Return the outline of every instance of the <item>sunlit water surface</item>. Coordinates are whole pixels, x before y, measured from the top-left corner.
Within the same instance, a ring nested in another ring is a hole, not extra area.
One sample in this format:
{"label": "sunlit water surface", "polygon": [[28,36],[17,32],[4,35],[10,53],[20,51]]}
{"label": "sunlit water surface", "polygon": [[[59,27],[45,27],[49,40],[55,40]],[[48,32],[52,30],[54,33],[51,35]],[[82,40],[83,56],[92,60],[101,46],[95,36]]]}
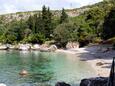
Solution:
{"label": "sunlit water surface", "polygon": [[[54,86],[55,83],[59,81],[63,81],[68,83],[72,85],[73,86],[78,86],[79,83],[81,79],[91,77],[95,75],[94,71],[89,64],[84,61],[80,61],[79,58],[74,55],[61,53],[50,53],[46,52],[32,51],[31,52],[27,51],[0,51],[0,83],[4,83],[8,86],[51,86],[49,85]],[[21,76],[20,77],[19,72],[23,69],[27,70],[29,74],[26,76]]]}

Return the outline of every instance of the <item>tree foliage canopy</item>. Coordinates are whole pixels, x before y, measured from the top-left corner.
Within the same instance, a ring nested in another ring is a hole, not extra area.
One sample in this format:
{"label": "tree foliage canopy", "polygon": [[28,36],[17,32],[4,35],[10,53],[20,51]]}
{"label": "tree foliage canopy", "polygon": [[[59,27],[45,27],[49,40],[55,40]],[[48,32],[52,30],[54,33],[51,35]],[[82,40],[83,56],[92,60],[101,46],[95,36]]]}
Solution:
{"label": "tree foliage canopy", "polygon": [[28,43],[44,43],[45,41],[54,40],[63,44],[65,44],[70,41],[77,41],[81,43],[92,42],[93,42],[98,39],[99,40],[100,38],[104,39],[108,39],[112,37],[115,37],[115,25],[114,27],[115,21],[115,5],[114,0],[106,0],[104,1],[91,6],[89,6],[85,7],[90,9],[86,11],[79,15],[80,16],[69,17],[67,13],[67,10],[63,9],[60,11],[61,15],[57,17],[53,15],[53,11],[51,11],[49,7],[44,6],[42,7],[42,11],[33,15],[30,15],[28,19],[26,20],[22,19],[18,20],[14,19],[13,21],[7,22],[7,23],[3,21],[4,19],[4,17],[0,17],[0,42],[7,43],[13,43],[17,42],[17,43],[21,42]]}

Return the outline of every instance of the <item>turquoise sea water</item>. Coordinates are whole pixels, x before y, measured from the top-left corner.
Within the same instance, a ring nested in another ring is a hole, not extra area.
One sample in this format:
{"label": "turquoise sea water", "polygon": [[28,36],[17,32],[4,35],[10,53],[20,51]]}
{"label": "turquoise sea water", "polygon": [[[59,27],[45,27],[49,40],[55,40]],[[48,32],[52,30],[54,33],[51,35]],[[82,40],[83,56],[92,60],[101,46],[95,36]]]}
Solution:
{"label": "turquoise sea water", "polygon": [[[73,86],[78,86],[79,83],[81,79],[94,76],[95,75],[94,71],[91,67],[90,65],[89,65],[85,62],[80,61],[79,58],[74,55],[61,53],[50,53],[46,52],[32,51],[0,51],[0,83],[4,83],[8,86],[50,86],[48,85],[54,86],[55,83],[59,81],[63,81],[68,83],[72,85]],[[23,69],[27,70],[29,74],[26,76],[21,76],[20,77],[19,72]]]}

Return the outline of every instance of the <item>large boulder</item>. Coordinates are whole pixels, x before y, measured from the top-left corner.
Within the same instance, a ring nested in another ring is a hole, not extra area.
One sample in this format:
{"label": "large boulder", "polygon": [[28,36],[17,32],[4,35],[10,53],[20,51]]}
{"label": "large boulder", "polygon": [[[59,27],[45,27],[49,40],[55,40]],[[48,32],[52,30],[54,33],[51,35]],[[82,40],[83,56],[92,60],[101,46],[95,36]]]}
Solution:
{"label": "large boulder", "polygon": [[40,51],[43,52],[53,52],[57,50],[57,46],[55,45],[51,45],[50,47],[46,46],[48,47],[40,47]]}
{"label": "large boulder", "polygon": [[33,50],[40,50],[40,45],[39,44],[35,44],[30,48]]}
{"label": "large boulder", "polygon": [[20,44],[19,46],[19,50],[26,51],[31,49],[31,45],[29,44]]}
{"label": "large boulder", "polygon": [[85,79],[81,80],[80,86],[107,86],[108,78],[106,77],[95,77],[97,78],[93,78]]}
{"label": "large boulder", "polygon": [[50,52],[49,48],[40,48],[40,51],[43,52]]}
{"label": "large boulder", "polygon": [[51,45],[49,48],[50,51],[53,52],[57,50],[57,46],[55,45]]}
{"label": "large boulder", "polygon": [[57,86],[72,86],[64,82],[58,82],[54,85]]}
{"label": "large boulder", "polygon": [[40,47],[40,49],[47,48],[50,46],[47,44],[42,44]]}
{"label": "large boulder", "polygon": [[19,46],[17,45],[9,45],[9,47],[8,48],[12,50],[18,50],[19,48]]}
{"label": "large boulder", "polygon": [[75,48],[79,48],[79,43],[77,42],[68,42],[66,46],[67,49]]}
{"label": "large boulder", "polygon": [[8,49],[7,45],[3,44],[5,45],[0,45],[0,50],[7,50]]}

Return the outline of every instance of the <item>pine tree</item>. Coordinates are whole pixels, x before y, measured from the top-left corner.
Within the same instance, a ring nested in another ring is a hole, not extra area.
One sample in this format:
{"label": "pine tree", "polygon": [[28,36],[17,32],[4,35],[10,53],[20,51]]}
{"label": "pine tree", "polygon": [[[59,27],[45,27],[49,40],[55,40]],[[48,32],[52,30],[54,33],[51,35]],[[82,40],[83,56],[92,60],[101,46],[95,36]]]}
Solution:
{"label": "pine tree", "polygon": [[68,20],[68,15],[66,13],[64,8],[63,7],[60,19],[60,23],[67,22]]}
{"label": "pine tree", "polygon": [[33,17],[33,25],[32,29],[34,34],[37,33],[37,25],[36,27],[37,21],[37,15],[36,13]]}
{"label": "pine tree", "polygon": [[45,35],[46,35],[47,22],[47,7],[46,9],[45,4],[42,9],[42,25],[43,23],[42,30]]}
{"label": "pine tree", "polygon": [[32,16],[30,15],[27,21],[27,23],[29,27],[29,29],[32,29],[33,25],[33,21],[32,23],[33,19],[32,21]]}
{"label": "pine tree", "polygon": [[51,35],[53,30],[52,29],[52,13],[50,12],[50,8],[48,6],[47,15],[47,29],[46,34],[47,32],[47,36],[49,39]]}
{"label": "pine tree", "polygon": [[44,33],[47,38],[50,38],[50,34],[52,33],[52,15],[50,11],[50,8],[45,8],[47,7],[43,6],[42,13],[42,20],[43,28],[42,28]]}
{"label": "pine tree", "polygon": [[36,22],[36,32],[39,33],[43,33],[43,27],[42,20],[42,16],[39,12]]}
{"label": "pine tree", "polygon": [[48,38],[48,39],[52,37],[50,36],[53,31],[52,25],[53,27],[52,22],[52,13],[50,12],[50,8],[48,7],[47,9],[44,5],[42,9],[42,15],[41,13],[37,14],[33,15],[35,16],[30,16],[27,22],[27,23],[33,34],[34,34],[38,33],[39,35],[39,33],[43,35],[47,38]]}
{"label": "pine tree", "polygon": [[35,16],[30,16],[28,20],[27,19],[27,23],[29,27],[29,28],[32,32],[33,34],[36,33],[36,28],[37,30],[36,26],[37,18],[37,14],[33,15]]}

